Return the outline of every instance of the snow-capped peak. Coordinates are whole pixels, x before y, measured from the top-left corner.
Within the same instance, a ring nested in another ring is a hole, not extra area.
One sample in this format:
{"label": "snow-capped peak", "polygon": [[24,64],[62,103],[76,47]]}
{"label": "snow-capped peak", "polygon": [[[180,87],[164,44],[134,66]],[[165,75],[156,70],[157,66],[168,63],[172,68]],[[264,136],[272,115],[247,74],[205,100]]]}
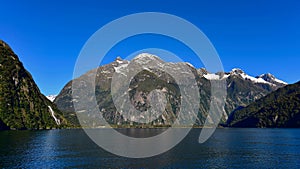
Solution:
{"label": "snow-capped peak", "polygon": [[58,95],[50,95],[46,96],[48,100],[50,100],[52,103],[54,101],[57,96]]}
{"label": "snow-capped peak", "polygon": [[145,65],[146,67],[150,64],[155,65],[161,65],[165,62],[158,57],[158,56],[148,53],[142,53],[140,54],[139,54],[134,58],[133,59],[131,62],[139,64],[139,65],[144,67]]}
{"label": "snow-capped peak", "polygon": [[140,53],[142,54],[138,54],[133,60],[161,60],[158,56],[148,53]]}
{"label": "snow-capped peak", "polygon": [[237,68],[233,68],[230,73],[231,74],[245,74],[245,72],[241,69]]}
{"label": "snow-capped peak", "polygon": [[114,68],[115,72],[120,73],[122,73],[122,70],[128,66],[129,62],[130,61],[122,60],[120,56],[118,56],[115,60],[116,63],[118,63],[114,65]]}
{"label": "snow-capped peak", "polygon": [[115,59],[115,62],[122,63],[123,63],[123,61],[121,57],[119,56]]}
{"label": "snow-capped peak", "polygon": [[191,63],[187,62],[184,63],[192,68],[194,68],[194,67]]}
{"label": "snow-capped peak", "polygon": [[154,55],[149,53],[141,53],[137,55],[134,59],[145,59],[146,58],[147,59],[151,57],[156,57],[156,58],[158,57]]}
{"label": "snow-capped peak", "polygon": [[253,82],[254,83],[259,83],[268,84],[272,86],[282,86],[288,84],[280,80],[275,78],[275,76],[269,73],[265,74],[255,77],[253,77],[245,73],[242,69],[237,68],[233,68],[229,73],[225,73],[224,76],[221,77],[220,75],[216,74],[211,74],[209,73],[203,74],[204,77],[209,80],[215,80],[220,79],[227,78],[230,76],[238,76],[244,79],[245,80],[249,80]]}
{"label": "snow-capped peak", "polygon": [[279,83],[280,84],[287,85],[287,83],[283,81],[278,79],[273,75],[269,73],[265,74],[263,74],[257,77],[257,78],[261,78],[268,82],[276,84],[277,83],[278,84]]}
{"label": "snow-capped peak", "polygon": [[244,80],[249,80],[253,82],[254,83],[262,83],[271,85],[275,85],[259,77],[253,77],[249,75],[248,75],[242,70],[238,68],[234,68],[230,73],[230,75],[237,75],[241,76]]}

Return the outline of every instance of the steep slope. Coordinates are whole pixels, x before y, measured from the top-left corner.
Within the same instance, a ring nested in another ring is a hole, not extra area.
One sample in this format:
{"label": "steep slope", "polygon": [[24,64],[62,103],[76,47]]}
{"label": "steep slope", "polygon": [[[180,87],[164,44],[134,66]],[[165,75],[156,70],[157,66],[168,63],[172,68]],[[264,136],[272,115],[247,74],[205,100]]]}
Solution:
{"label": "steep slope", "polygon": [[286,85],[282,84],[276,84],[268,82],[260,78],[255,78],[251,76],[248,75],[240,69],[234,69],[230,72],[224,75],[226,78],[228,86],[227,87],[227,98],[225,108],[228,116],[232,111],[241,106],[246,106],[258,99],[279,88]]}
{"label": "steep slope", "polygon": [[0,129],[36,129],[59,128],[64,126],[68,123],[62,116],[59,111],[54,104],[49,101],[45,96],[41,94],[30,73],[26,71],[16,54],[12,50],[6,43],[0,40]]}
{"label": "steep slope", "polygon": [[232,127],[262,127],[260,128],[269,127],[300,127],[300,81],[298,83],[286,86],[260,99],[246,107],[233,112],[227,122],[227,126]]}
{"label": "steep slope", "polygon": [[[240,106],[246,106],[253,101],[262,97],[280,87],[272,83],[246,75],[241,69],[235,69],[221,77],[220,73],[215,74],[211,74],[203,68],[198,70],[188,63],[169,63],[169,65],[175,69],[179,67],[182,64],[186,64],[190,69],[194,75],[199,88],[200,100],[200,106],[197,121],[197,125],[203,125],[209,110],[210,96],[210,80],[226,78],[228,86],[227,97],[224,116],[221,121],[226,122],[228,115],[235,109]],[[176,116],[180,108],[180,98],[178,88],[173,78],[165,72],[146,68],[132,79],[129,89],[132,103],[138,110],[146,110],[149,105],[149,100],[146,100],[150,90],[157,89],[161,90],[166,93],[167,99],[171,106],[167,108],[163,114],[164,115],[152,123],[151,125],[168,125],[172,123],[172,119]],[[94,73],[96,73],[96,95],[99,108],[107,120],[112,124],[130,124],[130,120],[126,119],[118,112],[117,112],[111,97],[111,81],[112,77],[115,72],[122,72],[123,68],[127,66],[129,62],[118,58],[114,62],[100,67],[89,72],[74,80],[77,81],[85,81],[83,88],[89,86],[87,79]],[[72,121],[76,121],[76,115],[73,106],[73,102],[77,101],[76,98],[72,98],[72,81],[70,81],[62,90],[55,100],[55,102],[60,110],[64,112]],[[142,65],[146,65],[149,61],[157,62],[157,64],[165,63],[154,55],[144,53],[137,56],[130,62],[137,62]],[[184,77],[186,72],[182,72],[180,76]],[[144,115],[140,115],[140,117],[134,117],[136,118],[140,118]]]}

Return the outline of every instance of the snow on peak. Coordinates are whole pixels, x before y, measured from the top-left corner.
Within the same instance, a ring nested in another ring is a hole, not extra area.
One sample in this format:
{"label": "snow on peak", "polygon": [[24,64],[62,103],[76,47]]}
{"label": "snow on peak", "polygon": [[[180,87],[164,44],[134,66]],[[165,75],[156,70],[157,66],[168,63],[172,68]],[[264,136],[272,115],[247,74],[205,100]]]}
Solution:
{"label": "snow on peak", "polygon": [[134,58],[133,58],[132,62],[134,63],[138,63],[139,65],[144,66],[149,65],[149,63],[154,64],[163,64],[164,62],[157,56],[152,54],[146,53],[142,53],[138,55]]}
{"label": "snow on peak", "polygon": [[274,79],[277,83],[281,83],[285,85],[287,85],[289,84],[285,82],[276,78]]}
{"label": "snow on peak", "polygon": [[161,59],[157,56],[149,53],[140,53],[142,54],[138,54],[134,59],[135,60],[145,59],[146,60],[158,60],[156,59],[160,60]]}
{"label": "snow on peak", "polygon": [[243,70],[238,68],[234,68],[230,73],[230,75],[238,75],[244,79],[245,80],[249,80],[253,82],[254,83],[264,83],[264,84],[275,85],[259,77],[253,77],[249,75],[246,74]]}
{"label": "snow on peak", "polygon": [[243,70],[238,68],[233,68],[230,73],[231,74],[245,74]]}
{"label": "snow on peak", "polygon": [[128,65],[126,62],[125,64],[121,64],[117,66],[114,67],[115,72],[120,73],[122,73],[122,70],[128,66]]}
{"label": "snow on peak", "polygon": [[270,74],[271,73],[261,75],[256,77],[253,77],[247,74],[242,70],[238,68],[235,68],[231,70],[230,73],[225,73],[224,76],[221,77],[219,74],[215,74],[205,73],[203,75],[206,79],[211,80],[215,80],[227,78],[230,76],[238,76],[244,79],[245,80],[249,80],[253,82],[254,83],[259,83],[268,84],[272,86],[274,86],[278,85],[278,83],[286,85],[287,83],[284,82],[280,80],[275,78],[274,75]]}
{"label": "snow on peak", "polygon": [[287,83],[283,81],[278,79],[273,75],[269,73],[265,74],[263,74],[257,77],[257,78],[261,78],[268,82],[273,83],[278,83],[282,84],[287,85]]}
{"label": "snow on peak", "polygon": [[50,100],[52,103],[54,101],[57,96],[58,95],[50,95],[46,96],[48,100]]}
{"label": "snow on peak", "polygon": [[115,60],[115,62],[119,63],[123,63],[123,61],[121,57],[119,55]]}
{"label": "snow on peak", "polygon": [[192,68],[194,68],[194,67],[191,63],[187,62],[184,63]]}
{"label": "snow on peak", "polygon": [[120,73],[122,73],[123,69],[127,67],[129,63],[129,61],[123,60],[119,57],[117,57],[115,61],[116,62],[118,63],[115,65],[114,64],[114,68],[115,72]]}
{"label": "snow on peak", "polygon": [[241,74],[242,78],[246,79],[244,80],[249,80],[255,83],[263,83],[271,85],[275,85],[271,83],[264,80],[265,79],[260,78],[256,78],[248,75],[244,73],[245,74]]}

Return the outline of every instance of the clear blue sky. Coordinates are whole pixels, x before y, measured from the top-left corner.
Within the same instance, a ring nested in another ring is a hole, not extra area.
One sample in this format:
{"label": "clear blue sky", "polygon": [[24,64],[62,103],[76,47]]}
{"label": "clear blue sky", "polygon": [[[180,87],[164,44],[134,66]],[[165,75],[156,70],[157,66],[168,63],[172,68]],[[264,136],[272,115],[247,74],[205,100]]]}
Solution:
{"label": "clear blue sky", "polygon": [[[0,38],[10,45],[33,76],[36,82],[44,94],[57,94],[72,77],[75,61],[83,45],[92,34],[107,23],[122,16],[139,12],[163,12],[173,14],[188,20],[200,28],[209,38],[217,50],[223,63],[225,71],[229,71],[233,68],[238,67],[243,69],[249,74],[254,76],[269,72],[290,84],[300,80],[300,6],[300,1],[296,0],[267,0],[221,0],[217,1],[213,0],[204,1],[192,0],[106,0],[87,1],[81,0],[69,0],[61,1],[57,0],[45,1],[31,0],[21,1],[8,1],[0,0]],[[126,40],[111,50],[106,60],[107,63],[119,55],[123,57],[137,50],[152,47],[164,48],[181,56],[187,61],[191,62],[197,67],[201,67],[201,63],[195,62],[189,57],[189,53],[176,42],[170,42],[162,37],[146,35]]]}

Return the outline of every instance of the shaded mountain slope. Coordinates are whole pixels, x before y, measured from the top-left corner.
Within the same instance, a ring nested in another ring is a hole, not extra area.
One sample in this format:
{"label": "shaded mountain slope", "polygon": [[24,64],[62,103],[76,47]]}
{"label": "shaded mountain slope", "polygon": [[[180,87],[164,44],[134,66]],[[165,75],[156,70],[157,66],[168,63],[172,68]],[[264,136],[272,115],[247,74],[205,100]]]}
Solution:
{"label": "shaded mountain slope", "polygon": [[[26,70],[15,53],[12,50],[6,43],[0,40],[0,129],[40,129],[59,128],[67,125],[67,121],[61,114],[54,104],[49,101],[40,91],[29,72]],[[54,111],[53,113],[51,109]]]}
{"label": "shaded mountain slope", "polygon": [[279,89],[264,97],[260,99],[246,107],[235,111],[231,114],[227,122],[227,126],[232,127],[258,127],[262,128],[269,127],[300,127],[300,81],[295,84],[289,85]]}

